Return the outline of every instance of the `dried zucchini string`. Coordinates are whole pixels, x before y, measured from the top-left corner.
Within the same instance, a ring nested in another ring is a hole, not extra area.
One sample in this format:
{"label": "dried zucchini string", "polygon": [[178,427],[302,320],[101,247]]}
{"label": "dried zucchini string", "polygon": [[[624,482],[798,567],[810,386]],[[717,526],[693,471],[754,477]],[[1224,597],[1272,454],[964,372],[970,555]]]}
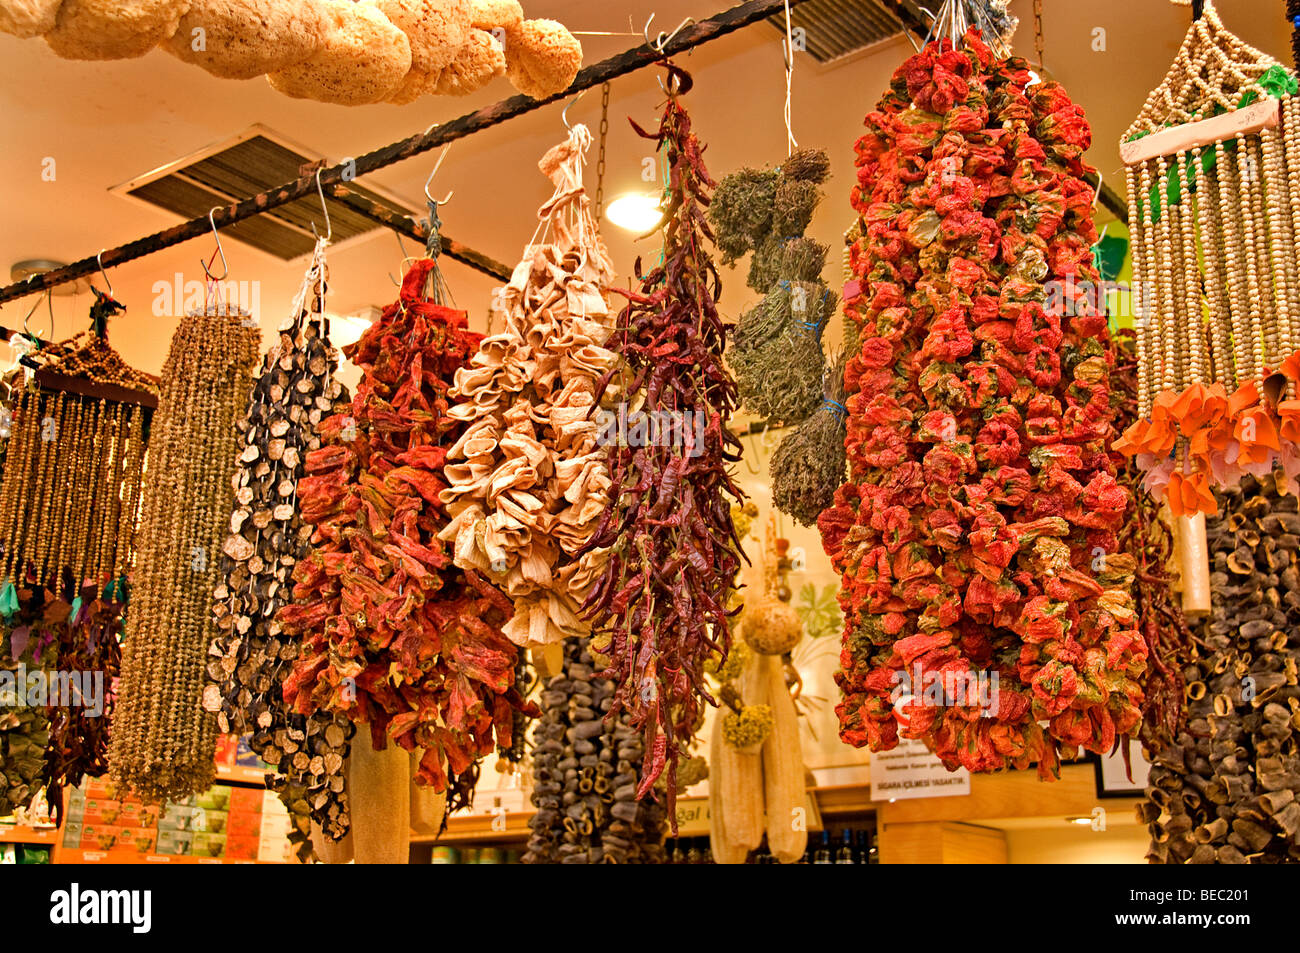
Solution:
{"label": "dried zucchini string", "polygon": [[113,719],[109,764],[112,778],[149,801],[182,798],[207,788],[213,781],[216,719],[201,708],[205,655],[216,631],[209,610],[232,493],[231,478],[238,455],[234,424],[246,403],[259,350],[259,334],[247,321],[247,313],[220,306],[187,315],[179,324],[164,366],[159,407],[152,422],[148,470],[143,491],[140,546],[124,647],[118,706]]}
{"label": "dried zucchini string", "polygon": [[1167,500],[1175,517],[1217,511],[1212,489],[1232,486],[1246,474],[1264,477],[1278,465],[1291,485],[1300,472],[1300,403],[1294,396],[1300,376],[1300,271],[1293,252],[1300,227],[1300,121],[1295,96],[1300,86],[1291,72],[1229,32],[1208,0],[1202,17],[1193,23],[1164,81],[1151,93],[1124,139],[1125,145],[1161,131],[1273,100],[1279,101],[1280,125],[1136,162],[1128,170],[1135,278],[1144,308],[1138,319],[1139,417],[1114,445],[1144,472],[1143,486],[1158,500]]}
{"label": "dried zucchini string", "polygon": [[339,840],[350,828],[343,766],[354,729],[347,717],[322,711],[299,714],[290,710],[283,697],[283,685],[300,650],[299,642],[283,632],[274,615],[291,600],[293,567],[309,552],[311,528],[302,521],[297,491],[307,454],[320,447],[319,423],[331,414],[347,412],[350,397],[335,377],[337,354],[328,341],[325,305],[326,266],[323,241],[318,244],[289,316],[280,326],[278,341],[265,355],[246,410],[235,426],[239,436],[239,463],[234,480],[236,496],[221,557],[219,581],[214,593],[214,616],[219,633],[208,650],[204,707],[216,714],[221,733],[250,734],[250,746],[272,769],[267,781],[293,816],[289,837],[303,861],[311,858],[310,828],[314,820],[329,838]]}

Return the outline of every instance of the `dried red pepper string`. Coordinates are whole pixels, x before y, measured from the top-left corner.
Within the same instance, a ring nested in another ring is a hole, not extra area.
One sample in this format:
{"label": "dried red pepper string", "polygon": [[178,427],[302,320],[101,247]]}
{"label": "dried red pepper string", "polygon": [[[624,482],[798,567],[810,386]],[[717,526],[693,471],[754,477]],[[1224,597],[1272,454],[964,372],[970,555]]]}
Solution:
{"label": "dried red pepper string", "polygon": [[[724,425],[737,406],[737,388],[721,360],[730,330],[718,314],[719,277],[708,249],[714,238],[704,216],[715,184],[703,163],[703,149],[678,98],[693,85],[688,74],[667,62],[667,98],[658,129],[651,133],[632,123],[639,136],[656,142],[669,163],[667,220],[663,264],[643,275],[639,259],[634,269],[641,290],[620,292],[629,299],[607,346],[621,355],[630,378],[627,401],[641,400],[630,412],[665,413],[680,426],[672,445],[636,447],[612,444],[607,451],[612,483],[610,501],[588,546],[611,548],[611,557],[583,609],[596,634],[609,639],[610,668],[601,674],[617,683],[610,718],[626,709],[633,727],[643,732],[646,754],[637,795],[644,798],[665,770],[669,818],[675,818],[676,766],[705,702],[716,705],[704,682],[704,664],[713,653],[729,651],[728,604],[743,557],[731,518],[731,501],[744,499],[726,466],[740,459],[741,443]],[[601,395],[616,372],[611,372],[601,384]]]}

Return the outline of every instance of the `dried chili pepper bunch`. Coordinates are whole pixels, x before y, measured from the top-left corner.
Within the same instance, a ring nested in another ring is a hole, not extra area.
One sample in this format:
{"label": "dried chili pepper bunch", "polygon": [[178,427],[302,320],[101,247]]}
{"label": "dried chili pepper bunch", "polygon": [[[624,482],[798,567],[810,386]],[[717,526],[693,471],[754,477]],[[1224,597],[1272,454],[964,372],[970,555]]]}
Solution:
{"label": "dried chili pepper bunch", "polygon": [[821,279],[827,248],[803,236],[822,194],[818,187],[829,175],[829,161],[825,151],[805,150],[792,154],[777,171],[743,169],[722,179],[707,212],[725,263],[753,250],[748,284],[766,297],[739,317],[726,358],[734,374],[743,408],[778,425],[795,423],[808,417],[817,409],[826,364],[821,343],[823,332],[839,301]]}
{"label": "dried chili pepper bunch", "polygon": [[[592,623],[595,648],[612,659],[607,674],[616,682],[614,713],[627,709],[632,725],[643,733],[647,754],[637,795],[643,798],[666,768],[668,811],[675,824],[676,767],[682,749],[691,739],[704,700],[713,703],[704,682],[704,665],[712,654],[729,650],[728,603],[742,559],[730,512],[731,501],[744,498],[727,468],[740,457],[740,442],[724,425],[736,406],[736,388],[721,359],[729,332],[717,312],[718,276],[707,247],[712,235],[704,215],[713,183],[703,163],[702,149],[679,98],[692,86],[688,73],[668,64],[667,99],[658,129],[651,133],[632,123],[638,134],[659,144],[670,167],[663,264],[643,276],[636,264],[642,290],[631,293],[608,344],[627,364],[627,399],[636,411],[671,427],[658,426],[654,439],[609,445],[610,501],[588,546],[610,550],[610,557],[583,610]],[[607,371],[602,391],[614,377]]]}
{"label": "dried chili pepper bunch", "polygon": [[370,724],[372,744],[381,751],[390,739],[407,750],[423,749],[416,780],[441,792],[476,774],[478,759],[496,746],[511,747],[515,709],[527,706],[514,687],[517,650],[501,630],[511,613],[511,602],[477,572],[456,568],[439,534],[448,523],[439,494],[448,487],[444,470],[450,448],[464,435],[464,425],[448,415],[452,377],[478,349],[481,336],[467,330],[465,314],[432,302],[424,289],[436,272],[435,258],[415,262],[404,278],[399,297],[345,354],[363,371],[350,411],[327,418],[320,426],[323,447],[307,454],[299,491],[302,519],[314,528],[312,552],[295,566],[293,602],[278,612],[284,631],[301,640],[300,652],[284,685],[284,699],[301,715],[321,710]]}
{"label": "dried chili pepper bunch", "polygon": [[114,700],[113,681],[120,674],[121,648],[128,589],[125,576],[107,583],[102,590],[92,583],[85,584],[69,609],[66,623],[55,627],[60,637],[57,649],[57,671],[80,675],[79,697],[65,699],[74,703],[49,708],[50,736],[42,778],[47,787],[46,798],[57,818],[63,815],[62,789],[78,787],[84,777],[100,777],[108,771],[109,733]]}
{"label": "dried chili pepper bunch", "polygon": [[[1033,85],[1024,60],[997,60],[974,30],[956,50],[948,40],[932,44],[901,66],[857,145],[858,183],[852,195],[861,231],[850,252],[855,279],[846,285],[846,312],[859,328],[861,347],[847,364],[849,480],[818,520],[826,550],[843,578],[840,600],[845,616],[838,713],[844,742],[879,750],[895,747],[900,736],[922,739],[948,765],[983,771],[1037,764],[1043,777],[1055,773],[1060,749],[1106,751],[1138,728],[1147,653],[1129,593],[1136,561],[1118,550],[1117,534],[1130,503],[1107,451],[1118,406],[1110,386],[1114,357],[1103,316],[1082,291],[1099,279],[1092,260],[1091,190],[1080,158],[1091,136],[1081,111],[1054,82]],[[1047,283],[1069,287],[1061,307],[1048,307]]]}
{"label": "dried chili pepper bunch", "polygon": [[523,863],[663,863],[664,811],[658,804],[635,797],[644,748],[638,733],[627,724],[626,713],[607,721],[614,699],[614,682],[598,677],[585,637],[565,641],[563,670],[545,682],[540,698],[541,714],[533,728],[532,749],[533,791],[530,799],[538,811],[530,821],[531,834]]}
{"label": "dried chili pepper bunch", "polygon": [[[29,806],[43,785],[50,734],[50,713],[45,703],[48,699],[38,686],[48,685],[47,675],[56,670],[59,644],[67,627],[68,604],[56,599],[50,600],[42,587],[24,585],[17,593],[18,604],[0,629],[0,817]],[[32,674],[39,676],[34,681],[27,678]]]}
{"label": "dried chili pepper bunch", "polygon": [[217,630],[209,612],[233,495],[231,480],[239,453],[234,425],[246,404],[260,347],[260,334],[247,311],[214,303],[181,319],[164,365],[159,406],[152,420],[130,612],[127,617],[119,692],[113,719],[109,764],[113,780],[149,801],[178,800],[211,786],[215,773],[216,719],[201,708],[206,653]]}
{"label": "dried chili pepper bunch", "polygon": [[283,684],[300,650],[298,641],[284,633],[275,613],[291,599],[293,567],[309,552],[312,529],[301,518],[297,489],[306,455],[320,447],[319,425],[327,415],[346,412],[350,404],[346,388],[336,379],[337,353],[330,345],[324,308],[326,275],[323,241],[319,243],[289,315],[280,325],[278,342],[265,355],[245,413],[236,424],[241,452],[234,478],[235,499],[213,599],[217,634],[208,651],[205,707],[216,714],[221,733],[250,734],[250,748],[273,768],[267,780],[294,817],[289,837],[306,856],[313,819],[333,840],[343,837],[349,826],[344,767],[353,726],[343,715],[322,710],[304,714],[290,711],[283,698]]}
{"label": "dried chili pepper bunch", "polygon": [[1153,842],[1147,859],[1165,863],[1259,863],[1300,862],[1300,685],[1296,684],[1300,654],[1300,516],[1295,495],[1286,493],[1287,474],[1281,468],[1260,480],[1251,475],[1217,495],[1218,516],[1208,521],[1207,534],[1213,554],[1212,586],[1215,597],[1202,648],[1186,667],[1188,720],[1185,728],[1156,754],[1139,818],[1149,824]]}
{"label": "dried chili pepper bunch", "polygon": [[503,630],[516,645],[535,648],[588,631],[578,613],[606,557],[604,550],[583,550],[608,503],[609,477],[601,441],[605,428],[594,412],[598,383],[618,362],[604,345],[615,323],[604,291],[613,280],[613,269],[582,184],[582,166],[592,138],[584,125],[575,125],[566,141],[547,152],[538,166],[553,182],[556,190],[539,211],[540,225],[507,285],[498,292],[492,310],[503,330],[485,339],[468,366],[457,371],[451,396],[460,401],[448,413],[467,427],[449,452],[446,473],[450,487],[442,495],[452,520],[440,537],[453,544],[455,565],[487,575],[514,601],[514,614]]}

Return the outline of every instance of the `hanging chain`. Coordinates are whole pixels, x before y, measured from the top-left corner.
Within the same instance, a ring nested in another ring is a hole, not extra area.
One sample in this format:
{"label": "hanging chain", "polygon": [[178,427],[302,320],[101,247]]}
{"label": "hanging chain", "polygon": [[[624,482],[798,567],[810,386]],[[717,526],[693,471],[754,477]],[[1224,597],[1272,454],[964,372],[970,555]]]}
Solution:
{"label": "hanging chain", "polygon": [[597,166],[597,186],[595,200],[595,217],[598,223],[601,218],[603,210],[603,189],[606,166],[606,144],[609,125],[608,118],[608,113],[610,90],[610,83],[607,81],[602,84],[601,115],[599,130],[599,146]]}
{"label": "hanging chain", "polygon": [[1043,67],[1044,63],[1044,36],[1042,15],[1043,13],[1043,0],[1034,0],[1033,10],[1034,14],[1035,47],[1039,68]]}

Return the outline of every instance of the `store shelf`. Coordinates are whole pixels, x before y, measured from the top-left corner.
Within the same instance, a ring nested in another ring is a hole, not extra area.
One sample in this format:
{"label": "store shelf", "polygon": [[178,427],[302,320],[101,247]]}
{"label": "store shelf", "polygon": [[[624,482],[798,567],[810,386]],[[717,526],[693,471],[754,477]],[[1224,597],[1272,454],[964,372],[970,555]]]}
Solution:
{"label": "store shelf", "polygon": [[265,769],[255,768],[239,765],[217,764],[216,769],[216,781],[261,786],[265,786]]}
{"label": "store shelf", "polygon": [[58,828],[54,827],[46,828],[34,828],[24,825],[0,826],[0,843],[38,845],[54,845],[58,839]]}
{"label": "store shelf", "polygon": [[[522,842],[528,838],[530,831],[528,824],[535,812],[529,811],[504,814],[504,824],[498,819],[501,815],[482,815],[452,816],[448,821],[447,830],[440,836],[428,834],[412,834],[411,845],[453,845],[461,843],[488,844]],[[495,821],[497,828],[492,827]]]}
{"label": "store shelf", "polygon": [[246,865],[279,862],[270,862],[247,860],[233,860],[220,857],[205,857],[174,855],[142,854],[134,851],[122,850],[98,850],[63,848],[58,851],[55,862],[61,864],[177,864],[185,865],[194,864],[217,864]]}

